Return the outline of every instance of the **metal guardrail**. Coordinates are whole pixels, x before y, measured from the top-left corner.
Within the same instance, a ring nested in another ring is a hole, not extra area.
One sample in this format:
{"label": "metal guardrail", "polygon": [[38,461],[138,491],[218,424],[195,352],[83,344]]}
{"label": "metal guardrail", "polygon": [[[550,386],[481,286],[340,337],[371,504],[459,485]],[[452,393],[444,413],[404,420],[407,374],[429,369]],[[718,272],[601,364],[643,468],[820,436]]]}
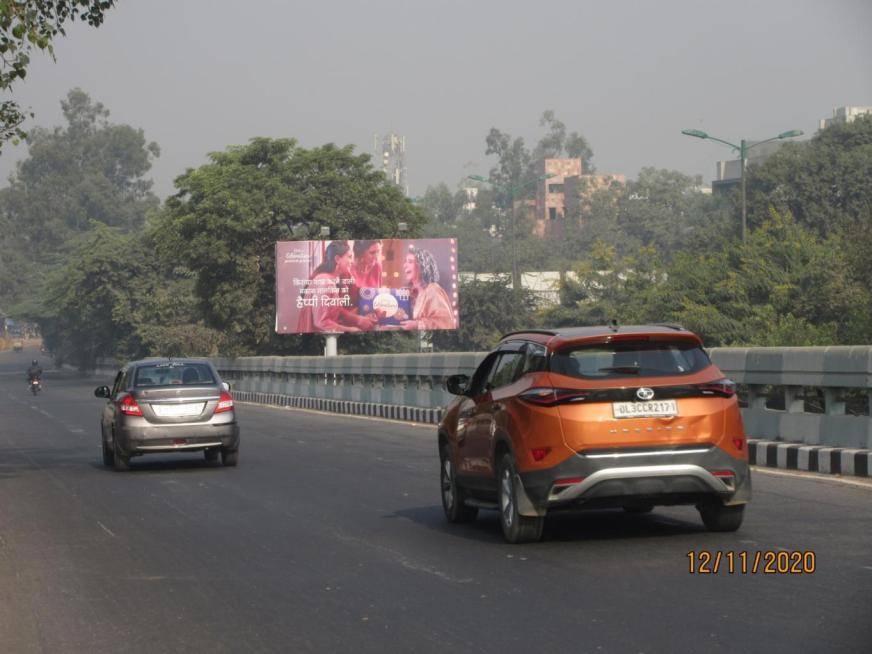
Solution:
{"label": "metal guardrail", "polygon": [[[710,351],[712,358],[724,373],[740,385],[746,431],[752,437],[853,448],[872,448],[872,422],[869,410],[872,387],[872,346],[835,346],[798,348],[717,348]],[[453,397],[444,390],[443,383],[447,376],[458,373],[471,374],[487,353],[458,353],[375,355],[352,355],[333,358],[315,357],[246,357],[235,359],[212,359],[221,374],[238,389],[254,397],[316,398],[354,404],[340,406],[376,405],[425,409],[440,408]],[[436,420],[440,412],[426,414]]]}

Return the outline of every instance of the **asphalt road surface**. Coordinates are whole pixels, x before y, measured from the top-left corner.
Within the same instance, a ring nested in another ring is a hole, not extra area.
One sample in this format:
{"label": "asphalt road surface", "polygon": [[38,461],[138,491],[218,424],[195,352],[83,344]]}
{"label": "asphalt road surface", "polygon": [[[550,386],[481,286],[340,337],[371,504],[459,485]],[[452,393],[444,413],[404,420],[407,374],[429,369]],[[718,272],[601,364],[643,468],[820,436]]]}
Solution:
{"label": "asphalt road surface", "polygon": [[[484,513],[474,525],[446,525],[441,512],[434,428],[252,406],[239,406],[242,435],[240,466],[232,470],[207,464],[199,454],[161,455],[135,459],[131,473],[107,471],[100,463],[98,418],[101,402],[91,394],[98,381],[48,374],[44,393],[31,398],[23,377],[32,352],[0,354],[0,653],[27,652],[561,652],[872,652],[872,488],[812,478],[755,474],[754,497],[741,530],[733,534],[707,534],[693,508],[661,509],[643,517],[608,511],[549,520],[540,544],[517,546],[503,544],[495,514]],[[754,552],[780,549],[815,553],[814,574],[689,574],[688,551]]]}

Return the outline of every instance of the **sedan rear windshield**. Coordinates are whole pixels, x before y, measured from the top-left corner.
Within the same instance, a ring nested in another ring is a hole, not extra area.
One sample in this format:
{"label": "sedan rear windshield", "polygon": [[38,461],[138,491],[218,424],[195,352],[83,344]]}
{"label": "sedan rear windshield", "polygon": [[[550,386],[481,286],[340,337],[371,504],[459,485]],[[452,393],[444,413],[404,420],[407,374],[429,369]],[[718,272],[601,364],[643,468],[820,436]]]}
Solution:
{"label": "sedan rear windshield", "polygon": [[571,347],[555,352],[551,357],[550,368],[553,372],[573,377],[596,379],[685,375],[697,372],[709,366],[711,362],[708,356],[698,345],[689,342],[623,341],[612,343]]}
{"label": "sedan rear windshield", "polygon": [[137,367],[134,382],[135,387],[148,387],[172,385],[214,385],[216,381],[209,365],[201,363],[172,362],[145,365]]}

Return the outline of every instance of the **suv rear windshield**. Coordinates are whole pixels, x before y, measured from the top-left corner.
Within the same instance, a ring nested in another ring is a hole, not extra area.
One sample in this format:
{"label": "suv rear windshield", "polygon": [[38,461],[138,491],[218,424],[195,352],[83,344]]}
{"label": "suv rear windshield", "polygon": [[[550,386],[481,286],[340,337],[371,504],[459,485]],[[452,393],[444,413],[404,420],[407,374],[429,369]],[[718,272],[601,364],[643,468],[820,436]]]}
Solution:
{"label": "suv rear windshield", "polygon": [[698,345],[686,342],[642,341],[624,341],[605,344],[587,345],[567,348],[554,353],[550,361],[550,368],[553,372],[574,377],[597,379],[685,375],[697,372],[710,365],[710,359]]}
{"label": "suv rear windshield", "polygon": [[137,367],[134,382],[135,387],[148,387],[170,385],[214,385],[216,381],[209,365],[201,363],[169,362],[144,365]]}

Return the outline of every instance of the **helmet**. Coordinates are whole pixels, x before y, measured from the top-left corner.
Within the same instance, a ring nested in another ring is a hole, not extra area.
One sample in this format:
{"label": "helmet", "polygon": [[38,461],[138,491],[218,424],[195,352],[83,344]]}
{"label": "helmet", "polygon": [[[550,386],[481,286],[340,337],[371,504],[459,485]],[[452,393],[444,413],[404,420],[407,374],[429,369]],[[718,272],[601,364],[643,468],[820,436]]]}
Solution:
{"label": "helmet", "polygon": [[33,361],[32,359],[32,365],[34,366],[38,366],[38,361],[34,359]]}

